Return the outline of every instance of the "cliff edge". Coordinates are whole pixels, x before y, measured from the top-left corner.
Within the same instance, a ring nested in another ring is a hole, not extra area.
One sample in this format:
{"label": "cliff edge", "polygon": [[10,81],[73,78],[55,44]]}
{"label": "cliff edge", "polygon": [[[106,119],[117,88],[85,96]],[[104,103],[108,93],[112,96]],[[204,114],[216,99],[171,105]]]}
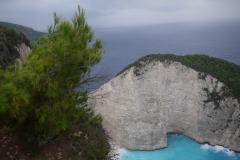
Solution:
{"label": "cliff edge", "polygon": [[201,75],[202,73],[196,71],[186,66],[179,62],[173,61],[156,61],[147,62],[142,62],[142,66],[137,68],[133,66],[116,77],[103,85],[97,90],[91,93],[91,98],[88,103],[95,111],[103,116],[103,125],[117,144],[132,150],[152,150],[167,147],[167,143],[166,134],[170,132],[177,132],[193,139],[200,143],[209,143],[212,145],[220,145],[236,151],[240,151],[240,106],[237,99],[232,96],[224,96],[227,86],[215,78],[207,74]]}

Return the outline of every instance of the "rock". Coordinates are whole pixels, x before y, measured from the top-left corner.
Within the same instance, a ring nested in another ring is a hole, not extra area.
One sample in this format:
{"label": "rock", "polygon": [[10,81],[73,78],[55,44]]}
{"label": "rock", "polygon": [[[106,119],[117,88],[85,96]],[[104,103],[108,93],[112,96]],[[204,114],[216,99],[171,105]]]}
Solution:
{"label": "rock", "polygon": [[20,66],[21,67],[22,67],[22,63],[25,61],[26,57],[31,51],[31,49],[24,43],[22,43],[18,45],[17,49],[19,53],[20,58],[15,59],[18,61],[18,62]]}
{"label": "rock", "polygon": [[211,102],[205,104],[203,101],[207,99],[208,93],[202,89],[207,87],[210,93],[215,89],[218,93],[224,85],[216,79],[208,75],[205,80],[198,78],[198,72],[185,66],[178,62],[167,63],[163,62],[152,62],[139,69],[141,75],[137,76],[133,73],[133,67],[101,86],[98,90],[91,93],[90,96],[107,95],[102,98],[89,99],[89,104],[95,111],[103,116],[103,125],[117,144],[123,147],[134,150],[152,150],[167,147],[166,134],[170,132],[177,132],[187,136],[201,143],[207,142],[213,145],[220,145],[240,152],[240,114],[239,105],[234,98],[226,98],[220,102],[220,108],[216,108],[215,104]]}

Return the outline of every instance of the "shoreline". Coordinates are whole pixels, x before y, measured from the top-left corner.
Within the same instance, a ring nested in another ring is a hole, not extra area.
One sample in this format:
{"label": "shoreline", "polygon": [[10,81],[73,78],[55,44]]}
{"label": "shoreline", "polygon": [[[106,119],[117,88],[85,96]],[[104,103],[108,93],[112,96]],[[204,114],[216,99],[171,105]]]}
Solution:
{"label": "shoreline", "polygon": [[120,160],[120,154],[119,150],[123,148],[124,147],[122,147],[114,142],[112,139],[109,139],[109,143],[111,148],[111,152],[110,150],[109,155],[114,157],[114,159],[112,160]]}
{"label": "shoreline", "polygon": [[[228,155],[229,156],[235,156],[235,154],[239,154],[240,152],[236,151],[233,150],[223,146],[219,145],[212,145],[209,143],[200,143],[193,139],[187,136],[177,133],[172,133],[173,135],[182,136],[186,137],[199,144],[201,149],[207,151],[205,150],[209,150],[215,152],[222,152]],[[123,154],[124,156],[125,150],[124,152],[124,147],[121,147],[121,146],[117,144],[111,139],[110,141],[109,139],[109,143],[111,147],[111,151],[109,153],[113,158],[113,160],[120,160],[120,154]],[[164,149],[163,147],[162,149],[157,149],[152,151],[160,150]]]}

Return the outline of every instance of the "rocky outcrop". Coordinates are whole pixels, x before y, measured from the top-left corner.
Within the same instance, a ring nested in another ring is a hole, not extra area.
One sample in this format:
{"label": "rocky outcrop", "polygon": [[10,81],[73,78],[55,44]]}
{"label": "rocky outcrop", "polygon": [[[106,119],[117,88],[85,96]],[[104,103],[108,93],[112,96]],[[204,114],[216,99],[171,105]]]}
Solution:
{"label": "rocky outcrop", "polygon": [[16,47],[17,50],[19,54],[19,58],[16,59],[18,62],[21,68],[22,64],[26,58],[27,56],[31,51],[31,49],[24,43],[22,43],[17,46],[19,47]]}
{"label": "rocky outcrop", "polygon": [[177,132],[187,136],[201,143],[207,142],[213,145],[221,145],[229,148],[233,150],[240,151],[240,107],[237,100],[232,97],[227,97],[216,102],[209,101],[209,97],[212,92],[222,94],[225,85],[209,75],[203,78],[199,78],[199,72],[185,66],[178,62],[171,62],[171,63],[155,61],[148,64],[144,64],[139,71],[138,76],[134,74],[134,66],[103,85],[96,91],[92,92],[89,100],[89,104],[95,111],[103,116],[103,125],[117,144],[123,147],[134,150],[152,150],[167,147],[167,143],[166,134],[170,132]]}
{"label": "rocky outcrop", "polygon": [[29,49],[30,43],[26,36],[22,33],[21,32],[19,33],[0,25],[0,68],[4,69],[5,70],[9,64],[13,65],[17,63],[16,62],[17,60],[20,66],[21,66],[27,54],[30,53],[30,47]]}

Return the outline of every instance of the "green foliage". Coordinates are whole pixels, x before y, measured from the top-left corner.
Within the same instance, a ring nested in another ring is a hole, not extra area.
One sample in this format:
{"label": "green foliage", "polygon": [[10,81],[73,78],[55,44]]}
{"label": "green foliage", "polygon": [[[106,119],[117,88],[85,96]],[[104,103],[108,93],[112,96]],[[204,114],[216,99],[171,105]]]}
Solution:
{"label": "green foliage", "polygon": [[30,82],[31,76],[31,74],[26,74],[24,71],[21,75],[14,72],[10,66],[6,71],[0,70],[0,120],[0,124],[1,126],[7,124],[12,125],[13,123],[16,127],[21,125],[25,120],[27,112],[30,111],[29,100],[30,96],[28,92],[23,86],[27,83],[32,83]]}
{"label": "green foliage", "polygon": [[[101,60],[103,52],[103,47],[100,39],[93,41],[93,32],[91,28],[87,23],[85,19],[84,11],[79,8],[70,22],[54,14],[54,24],[49,26],[48,31],[49,33],[40,38],[37,42],[31,46],[32,52],[27,58],[20,69],[19,65],[7,65],[9,54],[1,59],[0,62],[4,62],[5,67],[4,70],[0,70],[0,125],[5,125],[14,130],[24,134],[30,137],[25,150],[33,157],[38,156],[42,146],[48,142],[56,135],[65,130],[69,131],[73,128],[74,124],[78,123],[78,131],[82,131],[85,136],[79,136],[76,144],[79,152],[75,153],[77,158],[86,159],[98,159],[96,160],[111,159],[108,155],[110,148],[107,137],[101,126],[102,118],[100,115],[96,115],[92,109],[88,107],[87,101],[88,99],[88,93],[83,86],[105,77],[100,75],[91,77],[91,68]],[[0,32],[0,47],[6,53],[13,53],[9,51],[14,49],[14,44],[25,40],[22,33],[15,35],[15,31],[4,28],[4,32]],[[59,151],[56,158],[61,159],[63,155]],[[16,56],[10,57],[15,60]],[[8,34],[12,35],[6,39]],[[14,64],[15,61],[10,61]]]}
{"label": "green foliage", "polygon": [[208,92],[210,91],[206,88],[202,89],[207,93],[207,100],[202,101],[205,103],[213,102],[215,107],[213,108],[216,109],[221,109],[220,104],[220,100],[221,102],[224,98],[224,97],[219,95],[221,95],[221,92],[217,92],[215,87],[214,90],[212,92]]}
{"label": "green foliage", "polygon": [[54,12],[54,24],[49,26],[48,31],[49,33],[39,39],[37,44],[32,44],[32,52],[23,64],[21,69],[10,65],[5,71],[0,71],[0,124],[8,126],[13,129],[20,131],[28,135],[41,135],[58,134],[69,127],[73,121],[80,120],[84,121],[86,127],[100,122],[102,118],[98,115],[94,115],[94,113],[87,105],[87,91],[81,90],[77,93],[74,89],[94,80],[90,76],[91,68],[101,60],[103,49],[101,40],[97,39],[92,45],[89,45],[93,38],[93,32],[85,20],[84,11],[79,8],[72,19],[72,21],[65,20],[58,16]]}
{"label": "green foliage", "polygon": [[215,107],[214,106],[215,111],[216,109],[220,109],[220,110],[222,109],[220,105],[220,103],[221,101],[226,99],[227,98],[232,96],[231,90],[228,89],[225,85],[221,87],[221,88],[218,92],[217,89],[217,85],[218,81],[217,81],[213,90],[210,92],[208,88],[203,88],[203,92],[204,90],[207,94],[207,100],[202,101],[205,103],[205,104],[211,102],[213,103]]}
{"label": "green foliage", "polygon": [[198,74],[198,78],[204,80],[206,80],[207,74],[208,73],[203,72],[199,72]]}
{"label": "green foliage", "polygon": [[221,59],[212,57],[205,55],[187,55],[183,56],[170,54],[150,54],[152,55],[147,55],[139,59],[135,62],[134,63],[129,65],[117,74],[118,75],[122,73],[127,70],[133,66],[135,67],[134,71],[135,75],[139,76],[138,70],[145,65],[151,62],[155,62],[159,61],[168,64],[172,62],[181,62],[182,64],[199,72],[201,72],[199,78],[205,79],[206,78],[206,74],[208,74],[212,76],[222,82],[229,87],[231,91],[231,95],[232,95],[239,100],[240,100],[240,66],[237,65]]}

